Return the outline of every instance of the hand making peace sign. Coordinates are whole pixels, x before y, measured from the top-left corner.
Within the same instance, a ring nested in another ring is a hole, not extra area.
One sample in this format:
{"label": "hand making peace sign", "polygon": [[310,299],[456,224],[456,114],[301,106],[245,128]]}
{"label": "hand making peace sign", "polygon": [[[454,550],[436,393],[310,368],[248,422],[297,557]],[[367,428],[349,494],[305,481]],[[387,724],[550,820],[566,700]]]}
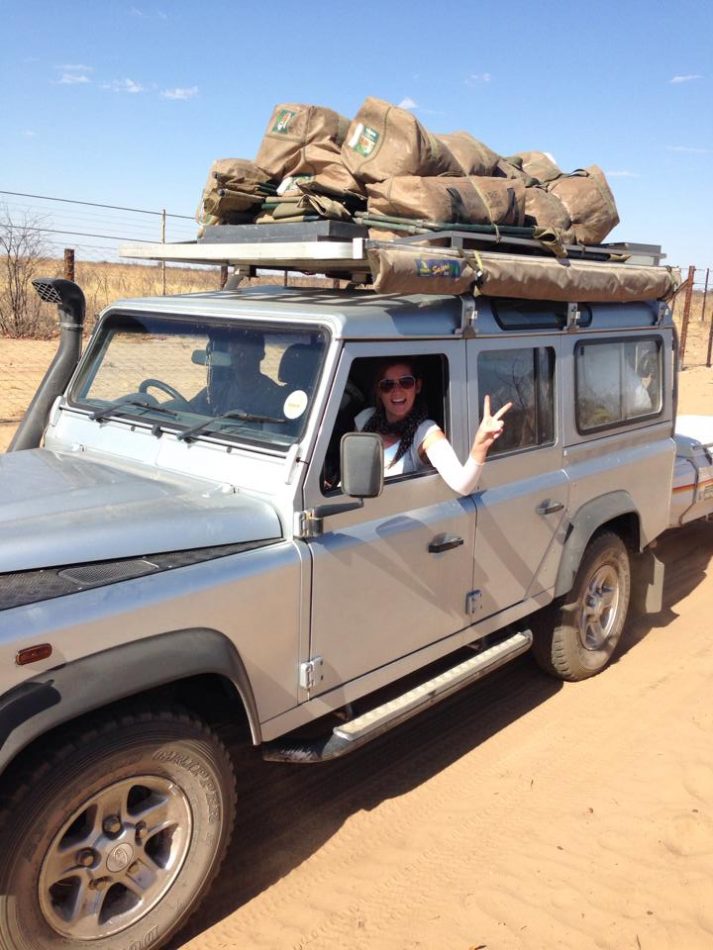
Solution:
{"label": "hand making peace sign", "polygon": [[491,414],[490,396],[485,394],[481,420],[471,450],[471,454],[476,461],[483,463],[488,451],[493,443],[502,433],[504,426],[503,417],[512,406],[512,402],[508,402],[495,413]]}

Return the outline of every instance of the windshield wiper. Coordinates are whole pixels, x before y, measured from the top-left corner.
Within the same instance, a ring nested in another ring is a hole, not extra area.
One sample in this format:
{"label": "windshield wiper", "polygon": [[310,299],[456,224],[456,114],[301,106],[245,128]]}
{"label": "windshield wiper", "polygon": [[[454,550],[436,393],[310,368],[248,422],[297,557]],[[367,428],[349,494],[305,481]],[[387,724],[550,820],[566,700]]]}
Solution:
{"label": "windshield wiper", "polygon": [[152,403],[147,400],[122,399],[114,402],[109,405],[96,410],[90,414],[90,418],[95,421],[102,421],[112,416],[121,415],[131,415],[134,410],[140,410],[156,412],[160,414],[169,415],[174,418],[178,418],[178,413],[170,409],[157,404]]}
{"label": "windshield wiper", "polygon": [[[230,425],[235,425],[239,422],[266,422],[276,424],[284,424],[286,420],[270,416],[251,413],[237,409],[203,421],[181,432],[177,436],[178,441],[190,441],[200,434],[218,431],[222,428],[221,424]],[[234,424],[232,420],[238,420]]]}

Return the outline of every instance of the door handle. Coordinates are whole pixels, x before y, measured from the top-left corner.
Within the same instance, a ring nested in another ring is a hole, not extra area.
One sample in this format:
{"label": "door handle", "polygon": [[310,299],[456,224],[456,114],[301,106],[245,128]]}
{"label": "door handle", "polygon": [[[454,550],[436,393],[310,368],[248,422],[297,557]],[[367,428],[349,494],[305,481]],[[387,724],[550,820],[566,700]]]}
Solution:
{"label": "door handle", "polygon": [[538,505],[536,508],[536,513],[543,515],[554,513],[563,509],[564,508],[564,504],[560,502],[551,502],[550,500],[546,500]]}
{"label": "door handle", "polygon": [[440,553],[464,544],[464,540],[462,537],[448,534],[441,534],[434,537],[428,546],[428,553]]}

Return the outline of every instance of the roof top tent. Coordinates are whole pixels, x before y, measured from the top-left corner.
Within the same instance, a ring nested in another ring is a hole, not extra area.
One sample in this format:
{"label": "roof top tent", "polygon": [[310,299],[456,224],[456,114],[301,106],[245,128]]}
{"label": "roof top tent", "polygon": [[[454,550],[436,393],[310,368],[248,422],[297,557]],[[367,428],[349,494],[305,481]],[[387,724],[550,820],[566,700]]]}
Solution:
{"label": "roof top tent", "polygon": [[208,227],[197,241],[167,244],[127,244],[119,249],[123,257],[196,264],[220,264],[237,268],[229,289],[234,289],[242,278],[256,276],[258,269],[297,272],[338,278],[385,293],[434,293],[577,302],[625,302],[670,299],[680,283],[678,272],[660,263],[664,256],[658,245],[617,244],[590,246],[560,244],[553,232],[542,229],[470,225],[444,228],[421,228],[416,221],[409,224],[415,234],[399,234],[393,240],[375,240],[363,224],[321,220],[303,223],[259,225],[223,225]]}

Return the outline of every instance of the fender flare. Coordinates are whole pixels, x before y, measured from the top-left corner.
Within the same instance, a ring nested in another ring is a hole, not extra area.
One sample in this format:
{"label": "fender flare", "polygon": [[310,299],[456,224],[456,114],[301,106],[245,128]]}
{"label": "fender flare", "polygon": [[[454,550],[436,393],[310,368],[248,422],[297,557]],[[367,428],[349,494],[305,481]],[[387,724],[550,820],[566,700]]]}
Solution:
{"label": "fender flare", "polygon": [[638,519],[638,511],[629,493],[624,490],[618,490],[596,498],[582,505],[570,520],[570,527],[561,558],[554,593],[555,598],[565,594],[571,589],[584,552],[595,532],[602,526],[623,515],[632,514]]}
{"label": "fender flare", "polygon": [[96,709],[154,688],[202,674],[217,674],[232,682],[243,704],[254,743],[261,742],[261,732],[255,699],[244,664],[231,641],[216,630],[199,628],[173,631],[127,643],[82,658],[38,675],[10,690],[0,700],[0,773],[23,748],[55,727]]}

